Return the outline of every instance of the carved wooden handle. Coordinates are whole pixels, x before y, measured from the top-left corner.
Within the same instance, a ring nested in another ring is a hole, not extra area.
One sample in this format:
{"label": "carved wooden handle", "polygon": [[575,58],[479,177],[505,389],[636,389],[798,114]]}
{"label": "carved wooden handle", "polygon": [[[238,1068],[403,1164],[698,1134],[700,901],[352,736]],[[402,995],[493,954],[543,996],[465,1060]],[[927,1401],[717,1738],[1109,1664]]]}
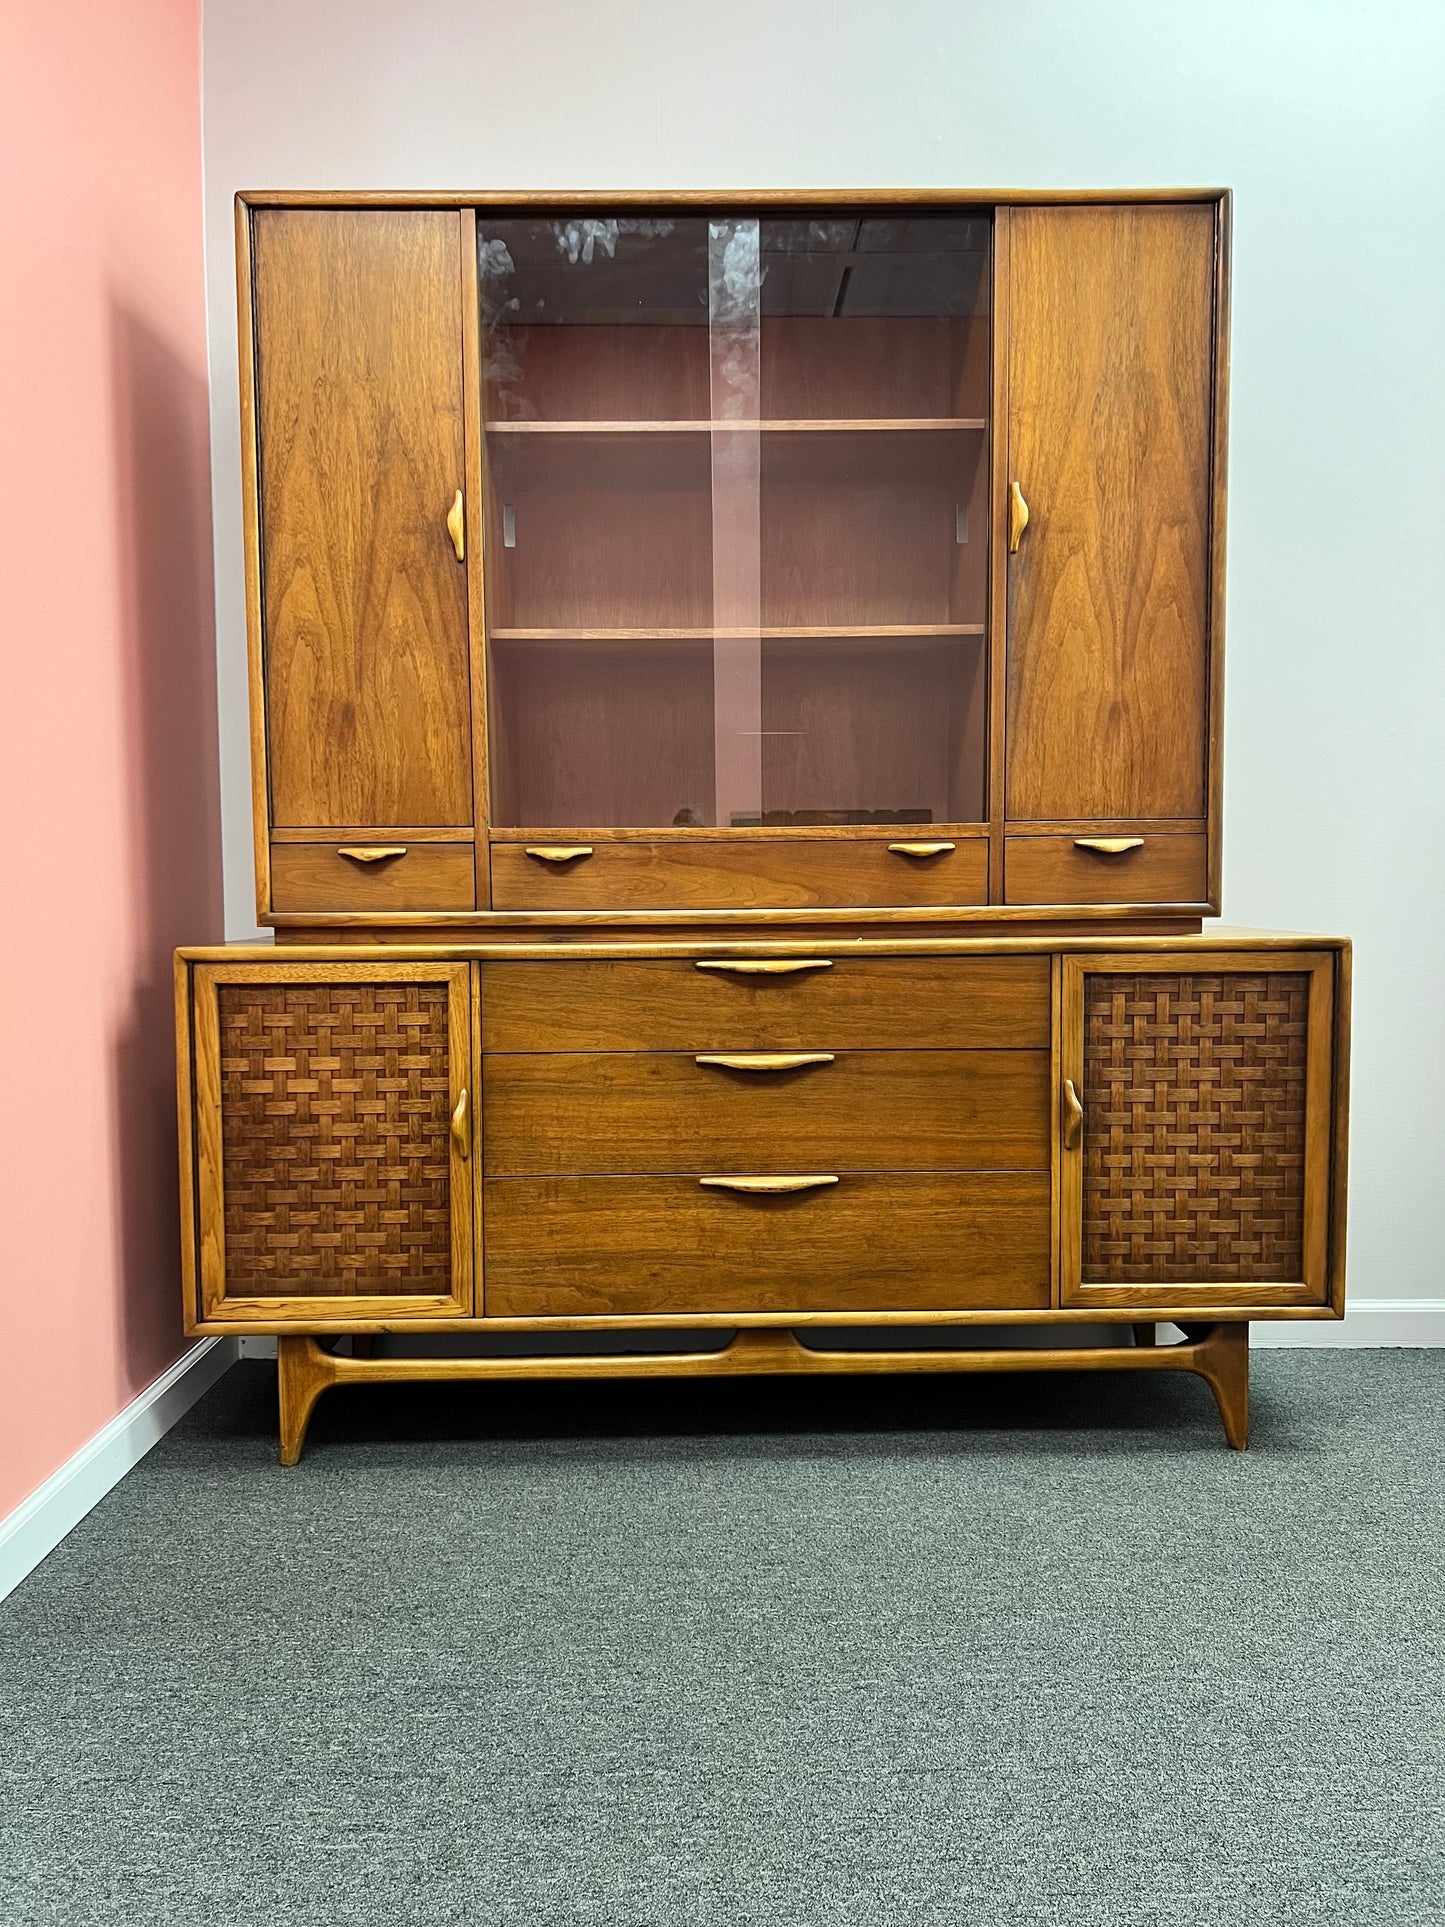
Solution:
{"label": "carved wooden handle", "polygon": [[1086,837],[1073,839],[1075,847],[1107,855],[1119,855],[1144,846],[1144,837]]}
{"label": "carved wooden handle", "polygon": [[337,855],[361,864],[370,864],[404,856],[407,852],[407,846],[344,846],[338,848]]}
{"label": "carved wooden handle", "polygon": [[529,846],[525,848],[525,854],[532,858],[548,863],[561,864],[589,857],[593,854],[593,846],[583,845],[559,845],[557,846]]}
{"label": "carved wooden handle", "polygon": [[832,968],[832,959],[794,959],[770,960],[700,960],[695,962],[695,967],[702,970],[744,975],[762,974],[777,975]]}
{"label": "carved wooden handle", "polygon": [[700,1186],[749,1194],[776,1195],[803,1191],[814,1188],[836,1185],[839,1181],[837,1175],[798,1175],[790,1176],[727,1177],[711,1176],[699,1179]]}
{"label": "carved wooden handle", "polygon": [[469,1110],[469,1091],[464,1087],[461,1092],[451,1118],[450,1130],[453,1141],[459,1154],[464,1160],[469,1157],[470,1149]]}
{"label": "carved wooden handle", "polygon": [[752,1072],[774,1072],[790,1070],[806,1066],[827,1064],[836,1061],[833,1053],[802,1052],[790,1053],[701,1054],[694,1057],[698,1066],[713,1066]]}
{"label": "carved wooden handle", "polygon": [[938,841],[934,842],[906,842],[890,843],[887,847],[890,852],[914,858],[928,858],[954,851],[956,845],[950,841]]}
{"label": "carved wooden handle", "polygon": [[1029,508],[1017,482],[1013,480],[1009,486],[1008,553],[1017,553],[1023,533],[1029,521]]}
{"label": "carved wooden handle", "polygon": [[1077,1148],[1081,1140],[1084,1120],[1084,1110],[1073,1081],[1065,1078],[1063,1085],[1064,1116],[1063,1131],[1064,1148],[1071,1150]]}
{"label": "carved wooden handle", "polygon": [[456,559],[460,562],[465,561],[464,496],[459,488],[446,518],[446,527],[454,548]]}

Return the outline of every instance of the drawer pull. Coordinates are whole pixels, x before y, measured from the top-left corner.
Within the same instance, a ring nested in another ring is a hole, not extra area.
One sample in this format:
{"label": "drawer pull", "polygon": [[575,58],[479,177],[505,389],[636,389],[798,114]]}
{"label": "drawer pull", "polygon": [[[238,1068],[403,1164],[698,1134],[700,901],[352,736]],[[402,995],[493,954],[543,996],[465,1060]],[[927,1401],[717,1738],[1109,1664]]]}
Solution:
{"label": "drawer pull", "polygon": [[906,842],[890,843],[887,847],[890,852],[914,858],[928,858],[954,851],[956,845],[950,841],[939,841],[935,842]]}
{"label": "drawer pull", "polygon": [[461,1092],[451,1118],[450,1126],[452,1139],[459,1155],[465,1160],[469,1157],[470,1149],[469,1110],[469,1091],[464,1087]]}
{"label": "drawer pull", "polygon": [[465,560],[464,495],[459,488],[446,518],[446,525],[458,563]]}
{"label": "drawer pull", "polygon": [[567,863],[593,855],[593,846],[583,845],[558,845],[556,846],[530,846],[525,848],[526,855],[539,861],[556,864]]}
{"label": "drawer pull", "polygon": [[1120,855],[1144,846],[1144,837],[1086,837],[1074,839],[1074,847],[1106,855]]}
{"label": "drawer pull", "polygon": [[1063,1135],[1064,1149],[1075,1150],[1081,1142],[1084,1119],[1084,1110],[1072,1079],[1065,1079],[1063,1085],[1064,1112]]}
{"label": "drawer pull", "polygon": [[1012,480],[1009,485],[1008,548],[1009,555],[1018,552],[1021,539],[1029,520],[1029,509],[1018,483]]}
{"label": "drawer pull", "polygon": [[699,1186],[749,1194],[776,1195],[799,1192],[815,1188],[835,1185],[840,1181],[836,1175],[795,1175],[789,1176],[731,1177],[712,1176],[699,1179]]}
{"label": "drawer pull", "polygon": [[370,864],[407,855],[407,846],[347,846],[337,848],[337,855],[361,864]]}
{"label": "drawer pull", "polygon": [[791,1053],[704,1054],[695,1056],[695,1062],[700,1066],[712,1066],[751,1072],[781,1072],[806,1066],[827,1064],[835,1061],[834,1053],[805,1052]]}
{"label": "drawer pull", "polygon": [[785,960],[762,960],[730,961],[699,960],[695,962],[696,969],[743,975],[761,974],[778,975],[833,968],[832,960],[816,959],[789,959]]}

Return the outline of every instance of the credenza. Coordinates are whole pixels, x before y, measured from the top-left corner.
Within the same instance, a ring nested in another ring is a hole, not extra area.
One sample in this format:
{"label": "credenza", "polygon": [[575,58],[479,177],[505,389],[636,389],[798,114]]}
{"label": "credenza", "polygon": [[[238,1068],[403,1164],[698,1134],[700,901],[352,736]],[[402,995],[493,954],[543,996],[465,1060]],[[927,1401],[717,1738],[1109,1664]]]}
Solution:
{"label": "credenza", "polygon": [[[1231,1444],[1245,1444],[1249,1321],[1339,1317],[1343,1306],[1349,948],[1342,938],[1217,931],[1220,896],[1229,195],[1208,190],[1119,194],[243,194],[236,203],[257,913],[275,941],[177,953],[187,1329],[277,1335],[283,1460],[295,1463],[319,1391],[369,1379],[1093,1369],[1197,1371],[1213,1386]],[[441,1331],[474,1341],[443,1357],[406,1339]]]}

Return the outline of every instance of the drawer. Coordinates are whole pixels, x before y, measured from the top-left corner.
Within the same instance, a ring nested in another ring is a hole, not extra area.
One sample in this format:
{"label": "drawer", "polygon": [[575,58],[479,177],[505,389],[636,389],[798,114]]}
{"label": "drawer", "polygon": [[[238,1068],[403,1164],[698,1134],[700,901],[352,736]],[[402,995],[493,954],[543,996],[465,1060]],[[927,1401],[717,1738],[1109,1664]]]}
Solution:
{"label": "drawer", "polygon": [[492,902],[498,910],[845,908],[975,905],[987,903],[987,844],[985,838],[931,838],[925,825],[913,836],[901,825],[897,842],[943,841],[953,846],[932,856],[910,856],[889,848],[889,841],[809,838],[647,839],[594,842],[589,853],[559,863],[528,855],[527,848],[574,846],[494,841],[491,845]]}
{"label": "drawer", "polygon": [[855,1051],[785,1069],[799,1053],[735,1054],[732,1066],[675,1053],[495,1054],[485,1059],[483,1079],[487,1175],[518,1176],[549,1173],[746,1172],[761,1170],[1047,1170],[1050,1152],[1049,1053],[1045,1051],[926,1051]]}
{"label": "drawer", "polygon": [[[1138,840],[1126,827],[1108,835],[1009,836],[1005,841],[1005,900],[1008,905],[1090,903],[1164,903],[1199,904],[1206,901],[1207,845],[1204,833],[1139,833]],[[1133,846],[1113,851],[1083,847],[1087,842],[1123,842]]]}
{"label": "drawer", "polygon": [[1050,1188],[1047,1173],[957,1174],[840,1173],[838,1183],[778,1196],[749,1195],[708,1187],[689,1177],[488,1178],[485,1183],[485,1310],[493,1316],[674,1315],[751,1312],[910,1311],[1045,1308],[1050,1302]]}
{"label": "drawer", "polygon": [[[275,912],[394,910],[455,910],[475,908],[475,853],[471,843],[405,843],[378,839],[372,842],[333,844],[272,844],[270,852],[272,907]],[[348,856],[346,851],[388,851],[396,854]]]}
{"label": "drawer", "polygon": [[1046,1048],[1050,1040],[1050,959],[1042,954],[1010,957],[922,956],[849,956],[841,949],[830,958],[759,958],[623,960],[568,958],[490,962],[482,966],[482,1038],[485,1051],[576,1051],[996,1048]]}

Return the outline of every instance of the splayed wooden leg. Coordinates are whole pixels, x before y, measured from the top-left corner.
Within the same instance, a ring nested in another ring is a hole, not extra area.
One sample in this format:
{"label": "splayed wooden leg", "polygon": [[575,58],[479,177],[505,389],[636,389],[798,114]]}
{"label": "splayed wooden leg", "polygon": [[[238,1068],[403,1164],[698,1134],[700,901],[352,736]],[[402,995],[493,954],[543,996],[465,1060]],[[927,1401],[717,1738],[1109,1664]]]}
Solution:
{"label": "splayed wooden leg", "polygon": [[280,1419],[280,1459],[283,1466],[296,1466],[301,1454],[312,1410],[317,1399],[337,1378],[331,1356],[311,1337],[282,1337],[277,1340],[278,1384]]}
{"label": "splayed wooden leg", "polygon": [[1248,1322],[1241,1321],[1216,1324],[1203,1339],[1194,1369],[1207,1380],[1214,1394],[1229,1445],[1237,1450],[1247,1450],[1249,1429],[1249,1369]]}

